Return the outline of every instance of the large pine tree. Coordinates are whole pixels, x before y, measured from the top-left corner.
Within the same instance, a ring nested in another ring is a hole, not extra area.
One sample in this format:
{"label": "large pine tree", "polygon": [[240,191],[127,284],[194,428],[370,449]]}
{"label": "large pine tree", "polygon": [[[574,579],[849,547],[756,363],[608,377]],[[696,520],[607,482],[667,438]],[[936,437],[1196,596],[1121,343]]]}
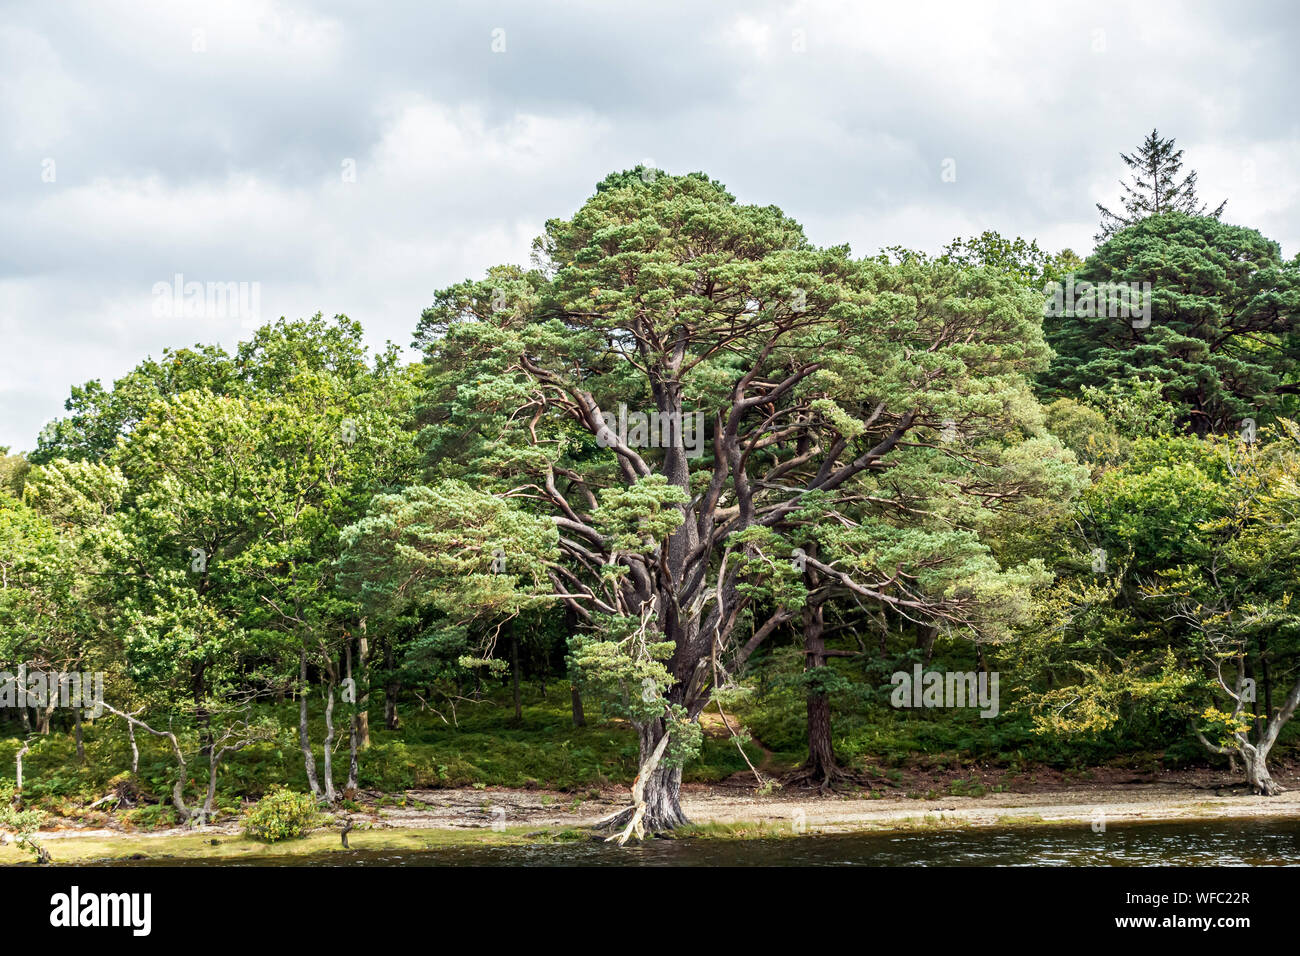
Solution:
{"label": "large pine tree", "polygon": [[[1192,170],[1179,182],[1183,151],[1175,148],[1175,139],[1161,139],[1157,130],[1153,129],[1135,154],[1119,154],[1133,174],[1132,185],[1120,182],[1124,190],[1122,214],[1117,214],[1098,202],[1097,207],[1102,216],[1100,231],[1094,238],[1100,243],[1116,232],[1149,216],[1170,212],[1182,212],[1194,215],[1206,215],[1206,205],[1199,203],[1196,192],[1197,172]],[[1208,215],[1217,218],[1226,206],[1226,200]]]}

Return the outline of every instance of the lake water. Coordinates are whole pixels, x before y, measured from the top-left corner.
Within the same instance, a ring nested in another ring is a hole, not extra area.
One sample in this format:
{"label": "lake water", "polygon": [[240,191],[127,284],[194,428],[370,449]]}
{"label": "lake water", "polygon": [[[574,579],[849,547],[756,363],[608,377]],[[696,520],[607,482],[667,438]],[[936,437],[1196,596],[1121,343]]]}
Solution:
{"label": "lake water", "polygon": [[[369,851],[359,849],[315,855],[249,860],[242,865],[267,866],[756,866],[785,865],[842,866],[1099,866],[1300,865],[1300,817],[1263,819],[1108,825],[1104,832],[1095,832],[1087,825],[943,830],[908,833],[866,833],[811,835],[797,838],[740,840],[706,839],[652,840],[637,846],[619,847],[603,843],[581,842],[527,846],[456,846],[417,851]],[[168,865],[210,865],[201,861],[167,860]]]}

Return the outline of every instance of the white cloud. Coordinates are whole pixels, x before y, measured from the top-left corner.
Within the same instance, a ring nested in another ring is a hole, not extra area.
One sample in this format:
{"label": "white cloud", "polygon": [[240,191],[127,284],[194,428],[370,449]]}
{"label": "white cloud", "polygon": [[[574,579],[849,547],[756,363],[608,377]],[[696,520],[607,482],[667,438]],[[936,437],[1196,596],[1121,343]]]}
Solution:
{"label": "white cloud", "polygon": [[69,135],[77,118],[96,108],[97,101],[91,90],[68,74],[50,41],[34,31],[13,26],[0,25],[0,63],[4,64],[0,74],[0,114],[13,149],[17,151],[47,151],[55,148]]}

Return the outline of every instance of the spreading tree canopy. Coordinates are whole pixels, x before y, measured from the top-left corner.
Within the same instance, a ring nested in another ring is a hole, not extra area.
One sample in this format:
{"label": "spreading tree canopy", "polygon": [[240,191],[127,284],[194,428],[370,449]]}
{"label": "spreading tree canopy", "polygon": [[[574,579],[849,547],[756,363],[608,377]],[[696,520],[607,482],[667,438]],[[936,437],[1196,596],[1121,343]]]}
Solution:
{"label": "spreading tree canopy", "polygon": [[[853,259],[846,247],[817,248],[779,208],[744,205],[702,173],[678,177],[639,169],[609,176],[571,220],[551,220],[535,246],[535,269],[502,267],[440,292],[417,328],[416,342],[427,354],[431,387],[425,440],[432,477],[455,478],[551,518],[559,532],[559,554],[549,571],[553,593],[585,621],[591,640],[575,654],[580,665],[602,676],[640,733],[642,767],[628,826],[670,827],[683,820],[677,798],[683,759],[711,693],[765,637],[794,617],[805,586],[794,568],[813,571],[845,594],[962,631],[979,628],[980,595],[1027,585],[1032,567],[999,584],[997,564],[963,547],[946,552],[938,535],[963,536],[971,511],[1006,510],[1036,489],[1067,483],[1073,460],[1045,431],[1026,377],[1044,369],[1049,353],[1040,334],[1040,296],[1005,271],[944,261]],[[949,503],[925,533],[903,529],[917,501],[965,494],[967,507]],[[825,551],[793,548],[817,540]],[[963,573],[979,586],[954,586]]]}

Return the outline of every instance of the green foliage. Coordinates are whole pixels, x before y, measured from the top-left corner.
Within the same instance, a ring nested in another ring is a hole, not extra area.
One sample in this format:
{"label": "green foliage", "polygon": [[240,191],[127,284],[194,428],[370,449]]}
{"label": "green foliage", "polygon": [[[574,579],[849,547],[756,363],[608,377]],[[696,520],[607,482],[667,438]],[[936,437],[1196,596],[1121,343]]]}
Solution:
{"label": "green foliage", "polygon": [[375,496],[366,517],[342,531],[341,582],[370,606],[393,614],[403,607],[429,605],[447,614],[495,614],[530,606],[546,582],[546,569],[555,551],[557,534],[554,524],[535,517],[504,500],[455,480],[445,480],[430,486],[411,486],[397,494]]}
{"label": "green foliage", "polygon": [[652,553],[682,524],[683,516],[678,507],[688,501],[688,495],[679,487],[669,484],[663,475],[647,475],[626,488],[601,489],[600,504],[592,512],[593,525],[606,536],[616,551]]}
{"label": "green foliage", "polygon": [[23,810],[16,807],[15,788],[13,784],[0,782],[0,828],[12,831],[18,846],[29,851],[38,859],[41,853],[41,848],[34,835],[44,823],[47,815],[43,811],[32,809]]}
{"label": "green foliage", "polygon": [[670,643],[651,641],[639,621],[628,618],[609,618],[603,622],[603,633],[612,639],[603,639],[597,635],[577,635],[570,641],[570,661],[583,689],[598,694],[612,705],[616,713],[642,723],[667,716],[669,704],[666,694],[674,681],[664,662],[671,658],[674,648]]}
{"label": "green foliage", "polygon": [[25,477],[30,468],[30,461],[24,455],[11,455],[8,448],[0,445],[0,494],[7,494],[12,497],[21,498]]}
{"label": "green foliage", "polygon": [[[1108,566],[1089,575],[1084,562],[1041,603],[1044,631],[1021,647],[1023,676],[1037,685],[1025,697],[1039,733],[1100,738],[1120,728],[1127,735],[1147,727],[1148,737],[1169,739],[1194,727],[1217,745],[1262,730],[1268,703],[1289,684],[1272,685],[1273,675],[1292,675],[1300,648],[1300,619],[1290,606],[1300,557],[1293,528],[1300,513],[1297,477],[1300,473],[1300,429],[1285,419],[1255,442],[1185,436],[1138,439],[1124,465],[1107,471],[1081,501],[1079,521],[1088,543],[1100,543],[1108,553]],[[1259,698],[1244,710],[1222,705],[1225,687],[1234,687],[1248,673],[1259,679]]]}
{"label": "green foliage", "polygon": [[252,807],[244,817],[243,826],[245,834],[254,839],[270,843],[301,837],[319,824],[320,816],[316,800],[310,794],[298,793],[283,789],[276,789],[267,794]]}
{"label": "green foliage", "polygon": [[1082,392],[1084,402],[1096,410],[1123,438],[1130,439],[1166,435],[1174,432],[1177,409],[1163,398],[1161,385],[1156,380],[1137,380],[1111,383],[1108,387],[1084,386]]}
{"label": "green foliage", "polygon": [[1300,262],[1282,260],[1279,245],[1254,230],[1176,211],[1147,217],[1117,233],[1097,249],[1074,278],[1077,283],[1150,284],[1149,324],[1142,318],[1089,314],[1065,302],[1062,312],[1050,311],[1043,325],[1057,357],[1041,381],[1049,397],[1067,397],[1087,387],[1109,389],[1137,380],[1160,382],[1162,398],[1174,407],[1178,426],[1198,434],[1238,432],[1247,417],[1263,424],[1274,413],[1285,412],[1295,379],[1300,313]]}

